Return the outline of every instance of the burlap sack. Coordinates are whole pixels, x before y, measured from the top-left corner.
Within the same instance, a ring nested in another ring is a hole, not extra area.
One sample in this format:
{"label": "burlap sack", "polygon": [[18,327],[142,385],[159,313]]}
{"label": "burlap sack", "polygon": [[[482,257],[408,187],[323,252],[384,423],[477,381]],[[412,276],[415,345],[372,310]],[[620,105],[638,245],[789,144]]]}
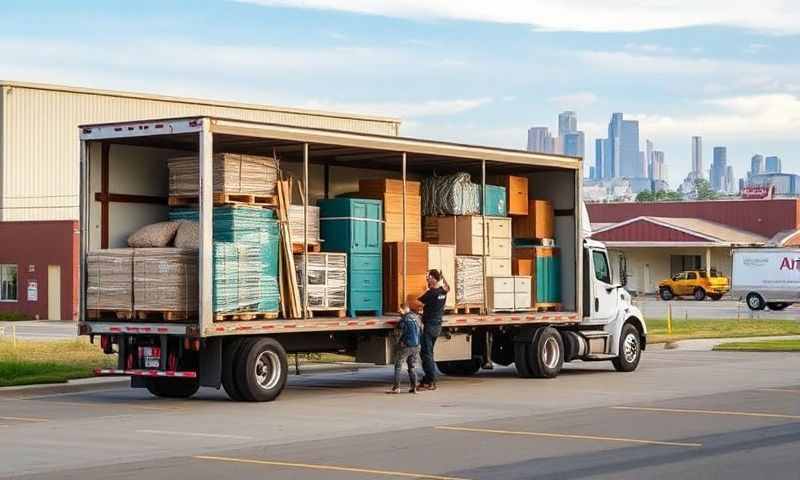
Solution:
{"label": "burlap sack", "polygon": [[179,222],[160,222],[142,227],[128,237],[128,246],[134,248],[167,247],[172,243],[179,226]]}
{"label": "burlap sack", "polygon": [[176,234],[174,243],[175,247],[185,249],[192,249],[196,250],[199,249],[199,225],[197,222],[187,221],[181,221]]}

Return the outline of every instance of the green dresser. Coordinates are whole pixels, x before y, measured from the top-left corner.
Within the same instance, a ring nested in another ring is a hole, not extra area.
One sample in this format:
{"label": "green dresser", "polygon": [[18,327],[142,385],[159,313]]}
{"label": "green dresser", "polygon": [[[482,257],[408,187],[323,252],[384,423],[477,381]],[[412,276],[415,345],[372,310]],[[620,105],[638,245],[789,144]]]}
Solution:
{"label": "green dresser", "polygon": [[383,218],[382,201],[369,199],[345,198],[319,200],[320,216],[320,234],[324,251],[348,253],[348,283],[347,306],[349,316],[354,317],[359,312],[373,312],[377,315],[382,315],[383,308],[382,299],[382,259],[383,231],[381,222]]}
{"label": "green dresser", "polygon": [[540,304],[561,303],[561,297],[560,258],[556,249],[541,248],[537,249],[543,251],[544,255],[537,255],[536,260],[536,273],[535,304]]}

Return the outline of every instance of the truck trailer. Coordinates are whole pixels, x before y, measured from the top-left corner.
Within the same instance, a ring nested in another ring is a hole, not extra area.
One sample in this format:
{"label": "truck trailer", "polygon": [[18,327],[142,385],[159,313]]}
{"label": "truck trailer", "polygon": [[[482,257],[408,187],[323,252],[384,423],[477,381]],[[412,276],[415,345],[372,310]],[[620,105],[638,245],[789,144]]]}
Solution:
{"label": "truck trailer", "polygon": [[783,310],[794,303],[800,302],[800,249],[794,248],[738,248],[733,250],[732,284],[731,293],[735,298],[744,299],[748,307],[755,312],[767,308],[776,311]]}
{"label": "truck trailer", "polygon": [[[438,368],[447,375],[472,375],[490,364],[514,365],[520,378],[551,378],[558,375],[565,361],[610,361],[618,372],[635,371],[646,346],[647,332],[643,316],[621,284],[613,281],[606,246],[587,237],[588,222],[581,198],[582,162],[580,158],[490,147],[200,116],[79,126],[81,153],[80,222],[80,304],[79,333],[98,340],[105,353],[118,355],[118,368],[98,370],[97,375],[130,375],[132,388],[146,388],[156,396],[187,398],[201,387],[224,388],[230,399],[242,401],[270,401],[276,399],[287,384],[289,353],[344,352],[364,362],[389,364],[398,316],[380,313],[342,318],[311,316],[304,307],[301,319],[269,318],[215,322],[212,299],[213,241],[213,203],[212,154],[225,152],[279,157],[282,171],[302,180],[304,231],[308,228],[308,209],[317,201],[356,190],[359,178],[393,178],[402,182],[404,214],[407,183],[434,175],[468,171],[480,186],[485,203],[487,179],[501,175],[526,177],[535,198],[548,200],[554,207],[554,241],[560,252],[560,302],[557,309],[496,313],[484,306],[478,311],[446,314],[435,354]],[[141,226],[168,219],[167,159],[195,154],[200,168],[197,202],[199,228],[197,314],[186,322],[89,316],[87,312],[87,257],[91,251],[125,246],[127,236]],[[407,268],[403,268],[401,288],[405,296]],[[403,229],[401,246],[405,253],[407,235]],[[300,284],[307,285],[307,272]]]}

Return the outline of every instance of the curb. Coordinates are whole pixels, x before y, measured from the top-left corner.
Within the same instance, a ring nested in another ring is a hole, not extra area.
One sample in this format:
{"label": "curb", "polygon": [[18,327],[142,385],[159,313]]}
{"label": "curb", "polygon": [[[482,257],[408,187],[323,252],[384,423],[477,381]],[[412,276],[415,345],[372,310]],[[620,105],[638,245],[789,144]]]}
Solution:
{"label": "curb", "polygon": [[20,386],[0,387],[0,398],[26,397],[36,395],[58,394],[65,393],[77,393],[85,391],[100,390],[110,388],[120,387],[129,385],[129,378],[108,378],[90,377],[90,378],[70,380],[65,383],[59,383],[28,385]]}

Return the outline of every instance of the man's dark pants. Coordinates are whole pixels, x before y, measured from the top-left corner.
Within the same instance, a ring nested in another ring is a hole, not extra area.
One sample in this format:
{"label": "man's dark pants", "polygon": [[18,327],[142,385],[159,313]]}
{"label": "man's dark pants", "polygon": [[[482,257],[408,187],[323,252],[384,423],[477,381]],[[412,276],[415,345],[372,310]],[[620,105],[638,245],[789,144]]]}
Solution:
{"label": "man's dark pants", "polygon": [[424,376],[421,383],[428,384],[435,384],[436,380],[436,367],[433,354],[435,345],[437,338],[441,332],[441,325],[425,325],[422,332],[421,353],[422,367],[424,371]]}

